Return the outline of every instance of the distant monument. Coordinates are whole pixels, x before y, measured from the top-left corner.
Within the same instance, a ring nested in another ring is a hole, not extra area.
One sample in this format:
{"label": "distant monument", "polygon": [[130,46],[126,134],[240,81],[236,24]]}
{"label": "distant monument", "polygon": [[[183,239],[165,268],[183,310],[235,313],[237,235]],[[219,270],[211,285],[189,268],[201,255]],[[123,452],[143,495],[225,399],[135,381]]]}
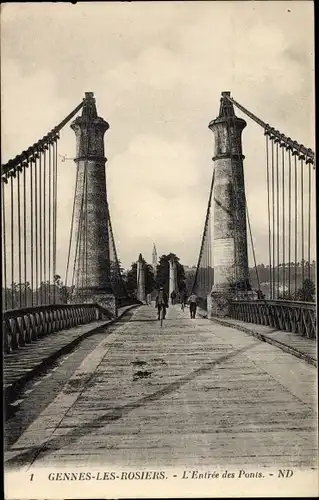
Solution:
{"label": "distant monument", "polygon": [[157,253],[155,243],[153,244],[152,261],[152,265],[154,273],[154,277],[156,277],[157,267],[158,261],[157,257]]}
{"label": "distant monument", "polygon": [[173,259],[169,261],[169,299],[171,296],[171,294],[174,290],[177,294],[177,270],[176,261]]}
{"label": "distant monument", "polygon": [[137,263],[137,299],[142,302],[145,302],[146,297],[145,290],[145,272],[143,258],[141,253],[140,252],[139,257]]}

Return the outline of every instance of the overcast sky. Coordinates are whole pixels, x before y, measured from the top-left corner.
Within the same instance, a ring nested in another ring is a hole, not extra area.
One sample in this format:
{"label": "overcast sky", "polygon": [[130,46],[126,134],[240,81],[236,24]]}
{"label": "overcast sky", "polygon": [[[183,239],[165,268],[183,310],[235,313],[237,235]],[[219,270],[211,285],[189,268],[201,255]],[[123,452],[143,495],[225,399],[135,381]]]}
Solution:
{"label": "overcast sky", "polygon": [[[54,4],[2,4],[1,62],[2,76],[2,139],[3,161],[8,160],[39,139],[63,118],[82,100],[85,91],[94,91],[99,115],[111,124],[105,138],[107,162],[107,186],[113,225],[119,257],[126,267],[141,253],[149,263],[155,241],[159,255],[174,251],[185,265],[196,264],[204,221],[212,171],[213,138],[207,124],[218,115],[221,91],[230,90],[233,97],[265,121],[308,147],[314,147],[313,3],[309,1],[195,2],[108,3]],[[258,262],[267,262],[267,230],[265,153],[263,131],[250,121],[243,134],[245,161],[246,192]],[[58,271],[64,275],[75,177],[75,163],[68,161],[59,165],[58,250]],[[59,152],[72,158],[75,153],[75,135],[68,127],[61,134]]]}

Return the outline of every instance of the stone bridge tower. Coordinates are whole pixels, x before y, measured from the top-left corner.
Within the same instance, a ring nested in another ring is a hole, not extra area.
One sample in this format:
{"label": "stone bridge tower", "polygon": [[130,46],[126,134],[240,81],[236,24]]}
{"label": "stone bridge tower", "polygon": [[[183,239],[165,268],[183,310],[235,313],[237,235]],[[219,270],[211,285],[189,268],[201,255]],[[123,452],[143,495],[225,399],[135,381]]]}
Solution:
{"label": "stone bridge tower", "polygon": [[227,316],[229,300],[244,293],[246,297],[250,290],[247,245],[246,206],[242,146],[242,131],[246,126],[246,122],[235,115],[233,105],[225,96],[230,96],[230,92],[223,92],[220,105],[219,116],[208,125],[214,134],[215,144],[214,160],[215,178],[212,208],[214,212],[213,256],[214,260],[214,283],[211,293],[208,297],[208,315]]}
{"label": "stone bridge tower", "polygon": [[78,288],[77,293],[83,302],[96,302],[114,314],[116,310],[114,297],[110,281],[110,265],[106,179],[105,168],[106,160],[104,150],[104,135],[109,125],[104,119],[98,116],[93,93],[87,91],[82,111],[82,116],[78,117],[72,122],[71,126],[76,136],[76,155],[75,162],[77,166],[77,179],[75,199],[75,241],[79,241],[85,252],[85,257],[83,258],[78,250],[76,266],[78,270]]}

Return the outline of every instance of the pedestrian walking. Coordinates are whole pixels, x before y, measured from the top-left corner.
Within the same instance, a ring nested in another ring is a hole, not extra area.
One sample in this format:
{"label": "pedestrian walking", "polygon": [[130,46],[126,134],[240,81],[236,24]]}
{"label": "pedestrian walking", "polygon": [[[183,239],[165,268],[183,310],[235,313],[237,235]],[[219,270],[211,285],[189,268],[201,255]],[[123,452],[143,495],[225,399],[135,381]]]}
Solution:
{"label": "pedestrian walking", "polygon": [[171,304],[174,305],[176,300],[177,295],[175,291],[172,291],[171,296]]}
{"label": "pedestrian walking", "polygon": [[160,320],[160,314],[163,309],[163,319],[165,319],[166,313],[166,311],[168,307],[168,297],[163,288],[164,287],[160,287],[158,294],[156,298],[155,305],[158,311],[158,320]]}
{"label": "pedestrian walking", "polygon": [[185,290],[182,290],[180,293],[180,298],[181,308],[183,311],[186,305],[187,299],[187,294]]}
{"label": "pedestrian walking", "polygon": [[192,293],[189,298],[190,311],[190,315],[191,319],[195,319],[197,307],[197,298],[196,294]]}

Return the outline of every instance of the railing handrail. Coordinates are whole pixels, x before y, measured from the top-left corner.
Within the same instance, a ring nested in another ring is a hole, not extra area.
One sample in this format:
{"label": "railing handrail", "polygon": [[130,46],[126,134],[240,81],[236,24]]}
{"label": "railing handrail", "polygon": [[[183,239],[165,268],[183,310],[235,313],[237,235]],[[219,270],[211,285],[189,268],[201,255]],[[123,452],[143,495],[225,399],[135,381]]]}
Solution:
{"label": "railing handrail", "polygon": [[272,328],[297,334],[310,339],[315,339],[317,330],[317,312],[316,303],[311,302],[280,300],[249,300],[233,301],[230,303],[229,316],[233,319],[250,323],[268,326]]}
{"label": "railing handrail", "polygon": [[[25,314],[30,314],[39,312],[44,311],[49,309],[54,310],[63,308],[74,309],[80,307],[89,308],[94,307],[105,313],[109,314],[109,312],[106,308],[95,302],[90,303],[86,303],[66,304],[60,303],[62,304],[45,304],[34,306],[29,306],[21,308],[9,309],[2,312],[2,317],[12,316],[13,317],[17,316],[21,316]],[[128,297],[121,297],[117,299],[117,302],[122,299],[126,299]],[[134,299],[130,299],[130,301],[134,301]]]}
{"label": "railing handrail", "polygon": [[95,307],[100,308],[99,304],[93,303],[78,303],[76,304],[44,304],[36,306],[29,306],[22,308],[9,309],[9,310],[2,311],[2,315],[17,315],[25,313],[25,314],[30,313],[34,313],[40,310],[63,308],[91,307]]}
{"label": "railing handrail", "polygon": [[283,300],[279,299],[275,300],[271,299],[258,299],[256,300],[234,300],[230,302],[233,304],[260,304],[269,305],[284,306],[302,308],[300,307],[308,308],[312,308],[310,309],[316,308],[316,302],[295,301]]}

